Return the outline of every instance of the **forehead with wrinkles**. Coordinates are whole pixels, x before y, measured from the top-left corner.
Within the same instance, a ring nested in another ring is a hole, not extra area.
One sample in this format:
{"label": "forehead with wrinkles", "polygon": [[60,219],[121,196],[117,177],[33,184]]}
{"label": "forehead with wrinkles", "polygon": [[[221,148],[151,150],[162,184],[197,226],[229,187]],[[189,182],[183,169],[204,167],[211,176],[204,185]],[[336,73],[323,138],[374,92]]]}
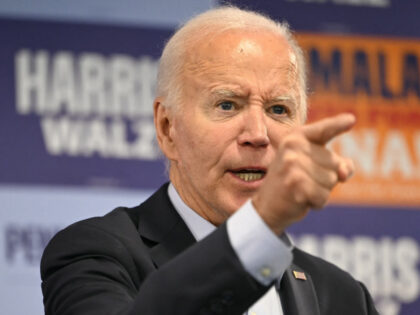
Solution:
{"label": "forehead with wrinkles", "polygon": [[265,31],[256,31],[252,32],[240,30],[233,30],[216,35],[203,38],[190,49],[185,57],[184,76],[198,80],[207,80],[208,78],[226,80],[230,79],[231,70],[236,74],[242,71],[244,75],[260,75],[261,78],[266,77],[275,77],[281,88],[298,92],[298,77],[296,57],[286,39],[280,35]]}
{"label": "forehead with wrinkles", "polygon": [[224,62],[227,57],[235,58],[236,61],[249,61],[251,58],[258,62],[257,58],[265,58],[270,57],[274,60],[281,58],[287,50],[287,58],[291,65],[296,66],[296,59],[287,41],[282,36],[265,31],[254,31],[232,30],[213,36],[209,36],[201,39],[192,45],[185,56],[185,64],[188,70],[199,67],[207,62],[217,64],[218,61]]}

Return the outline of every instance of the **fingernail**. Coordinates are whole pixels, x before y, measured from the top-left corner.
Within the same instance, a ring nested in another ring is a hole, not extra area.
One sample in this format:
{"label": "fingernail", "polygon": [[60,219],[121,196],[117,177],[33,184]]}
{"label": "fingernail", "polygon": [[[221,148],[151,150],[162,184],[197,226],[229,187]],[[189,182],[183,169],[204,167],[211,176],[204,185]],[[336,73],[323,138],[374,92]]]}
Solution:
{"label": "fingernail", "polygon": [[338,173],[338,180],[342,182],[346,180],[348,175],[348,171],[346,163],[342,162],[341,162],[339,166]]}

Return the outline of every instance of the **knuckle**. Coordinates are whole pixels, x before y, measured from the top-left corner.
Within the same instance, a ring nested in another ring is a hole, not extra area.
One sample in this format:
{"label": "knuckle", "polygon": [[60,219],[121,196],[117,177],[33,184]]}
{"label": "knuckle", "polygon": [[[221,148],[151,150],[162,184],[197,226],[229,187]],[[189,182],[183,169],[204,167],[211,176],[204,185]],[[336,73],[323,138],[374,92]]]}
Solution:
{"label": "knuckle", "polygon": [[313,208],[318,209],[323,208],[326,204],[329,198],[329,191],[324,189],[320,189],[318,190],[314,190],[311,192],[309,197],[311,205]]}
{"label": "knuckle", "polygon": [[288,151],[283,155],[283,159],[282,164],[283,164],[285,169],[289,171],[291,171],[298,163],[299,157],[297,153],[293,151]]}
{"label": "knuckle", "polygon": [[291,189],[300,190],[301,190],[304,188],[306,180],[307,180],[305,175],[302,171],[298,170],[292,170],[294,171],[290,171],[286,182],[288,187]]}
{"label": "knuckle", "polygon": [[304,172],[300,171],[293,171],[287,177],[285,181],[285,185],[286,193],[298,204],[307,204],[307,192],[308,180]]}
{"label": "knuckle", "polygon": [[295,191],[295,193],[293,194],[295,202],[300,205],[304,205],[307,204],[308,197],[304,191]]}
{"label": "knuckle", "polygon": [[338,175],[336,171],[332,171],[328,172],[328,181],[327,185],[331,188],[332,188],[337,184],[338,180]]}

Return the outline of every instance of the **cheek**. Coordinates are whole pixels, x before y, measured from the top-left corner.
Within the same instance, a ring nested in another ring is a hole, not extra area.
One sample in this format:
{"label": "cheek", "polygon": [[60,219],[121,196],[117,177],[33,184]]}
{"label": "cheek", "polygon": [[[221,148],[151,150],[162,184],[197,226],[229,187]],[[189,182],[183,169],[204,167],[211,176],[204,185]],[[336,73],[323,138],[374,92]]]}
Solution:
{"label": "cheek", "polygon": [[191,125],[186,126],[184,121],[181,128],[177,128],[174,138],[174,143],[177,151],[178,161],[179,165],[186,169],[196,168],[200,166],[208,155],[208,151],[212,146],[212,145],[208,138],[201,128],[199,129],[196,127]]}
{"label": "cheek", "polygon": [[288,133],[290,133],[293,128],[298,127],[296,126],[298,125],[293,122],[286,122],[282,124],[281,125],[277,123],[276,123],[272,126],[268,128],[268,135],[271,141],[272,146],[276,149],[277,149],[280,143]]}
{"label": "cheek", "polygon": [[224,158],[228,155],[231,150],[229,148],[229,141],[226,141],[226,133],[221,132],[216,128],[203,128],[201,127],[199,131],[189,129],[189,131],[184,133],[183,137],[180,142],[178,147],[179,149],[180,165],[183,169],[188,170],[193,173],[204,173],[210,176],[215,175],[214,170],[217,174],[220,170],[220,165],[223,164]]}

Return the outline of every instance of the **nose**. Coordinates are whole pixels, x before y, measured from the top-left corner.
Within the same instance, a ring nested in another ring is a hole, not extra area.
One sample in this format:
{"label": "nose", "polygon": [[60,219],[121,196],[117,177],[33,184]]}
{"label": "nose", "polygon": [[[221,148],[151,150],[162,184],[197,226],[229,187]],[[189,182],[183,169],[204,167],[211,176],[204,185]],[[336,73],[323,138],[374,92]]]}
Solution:
{"label": "nose", "polygon": [[243,113],[242,120],[242,128],[240,133],[238,137],[238,143],[241,145],[257,147],[263,147],[269,145],[269,140],[267,127],[266,120],[267,118],[265,114],[264,109],[259,106],[251,106]]}

